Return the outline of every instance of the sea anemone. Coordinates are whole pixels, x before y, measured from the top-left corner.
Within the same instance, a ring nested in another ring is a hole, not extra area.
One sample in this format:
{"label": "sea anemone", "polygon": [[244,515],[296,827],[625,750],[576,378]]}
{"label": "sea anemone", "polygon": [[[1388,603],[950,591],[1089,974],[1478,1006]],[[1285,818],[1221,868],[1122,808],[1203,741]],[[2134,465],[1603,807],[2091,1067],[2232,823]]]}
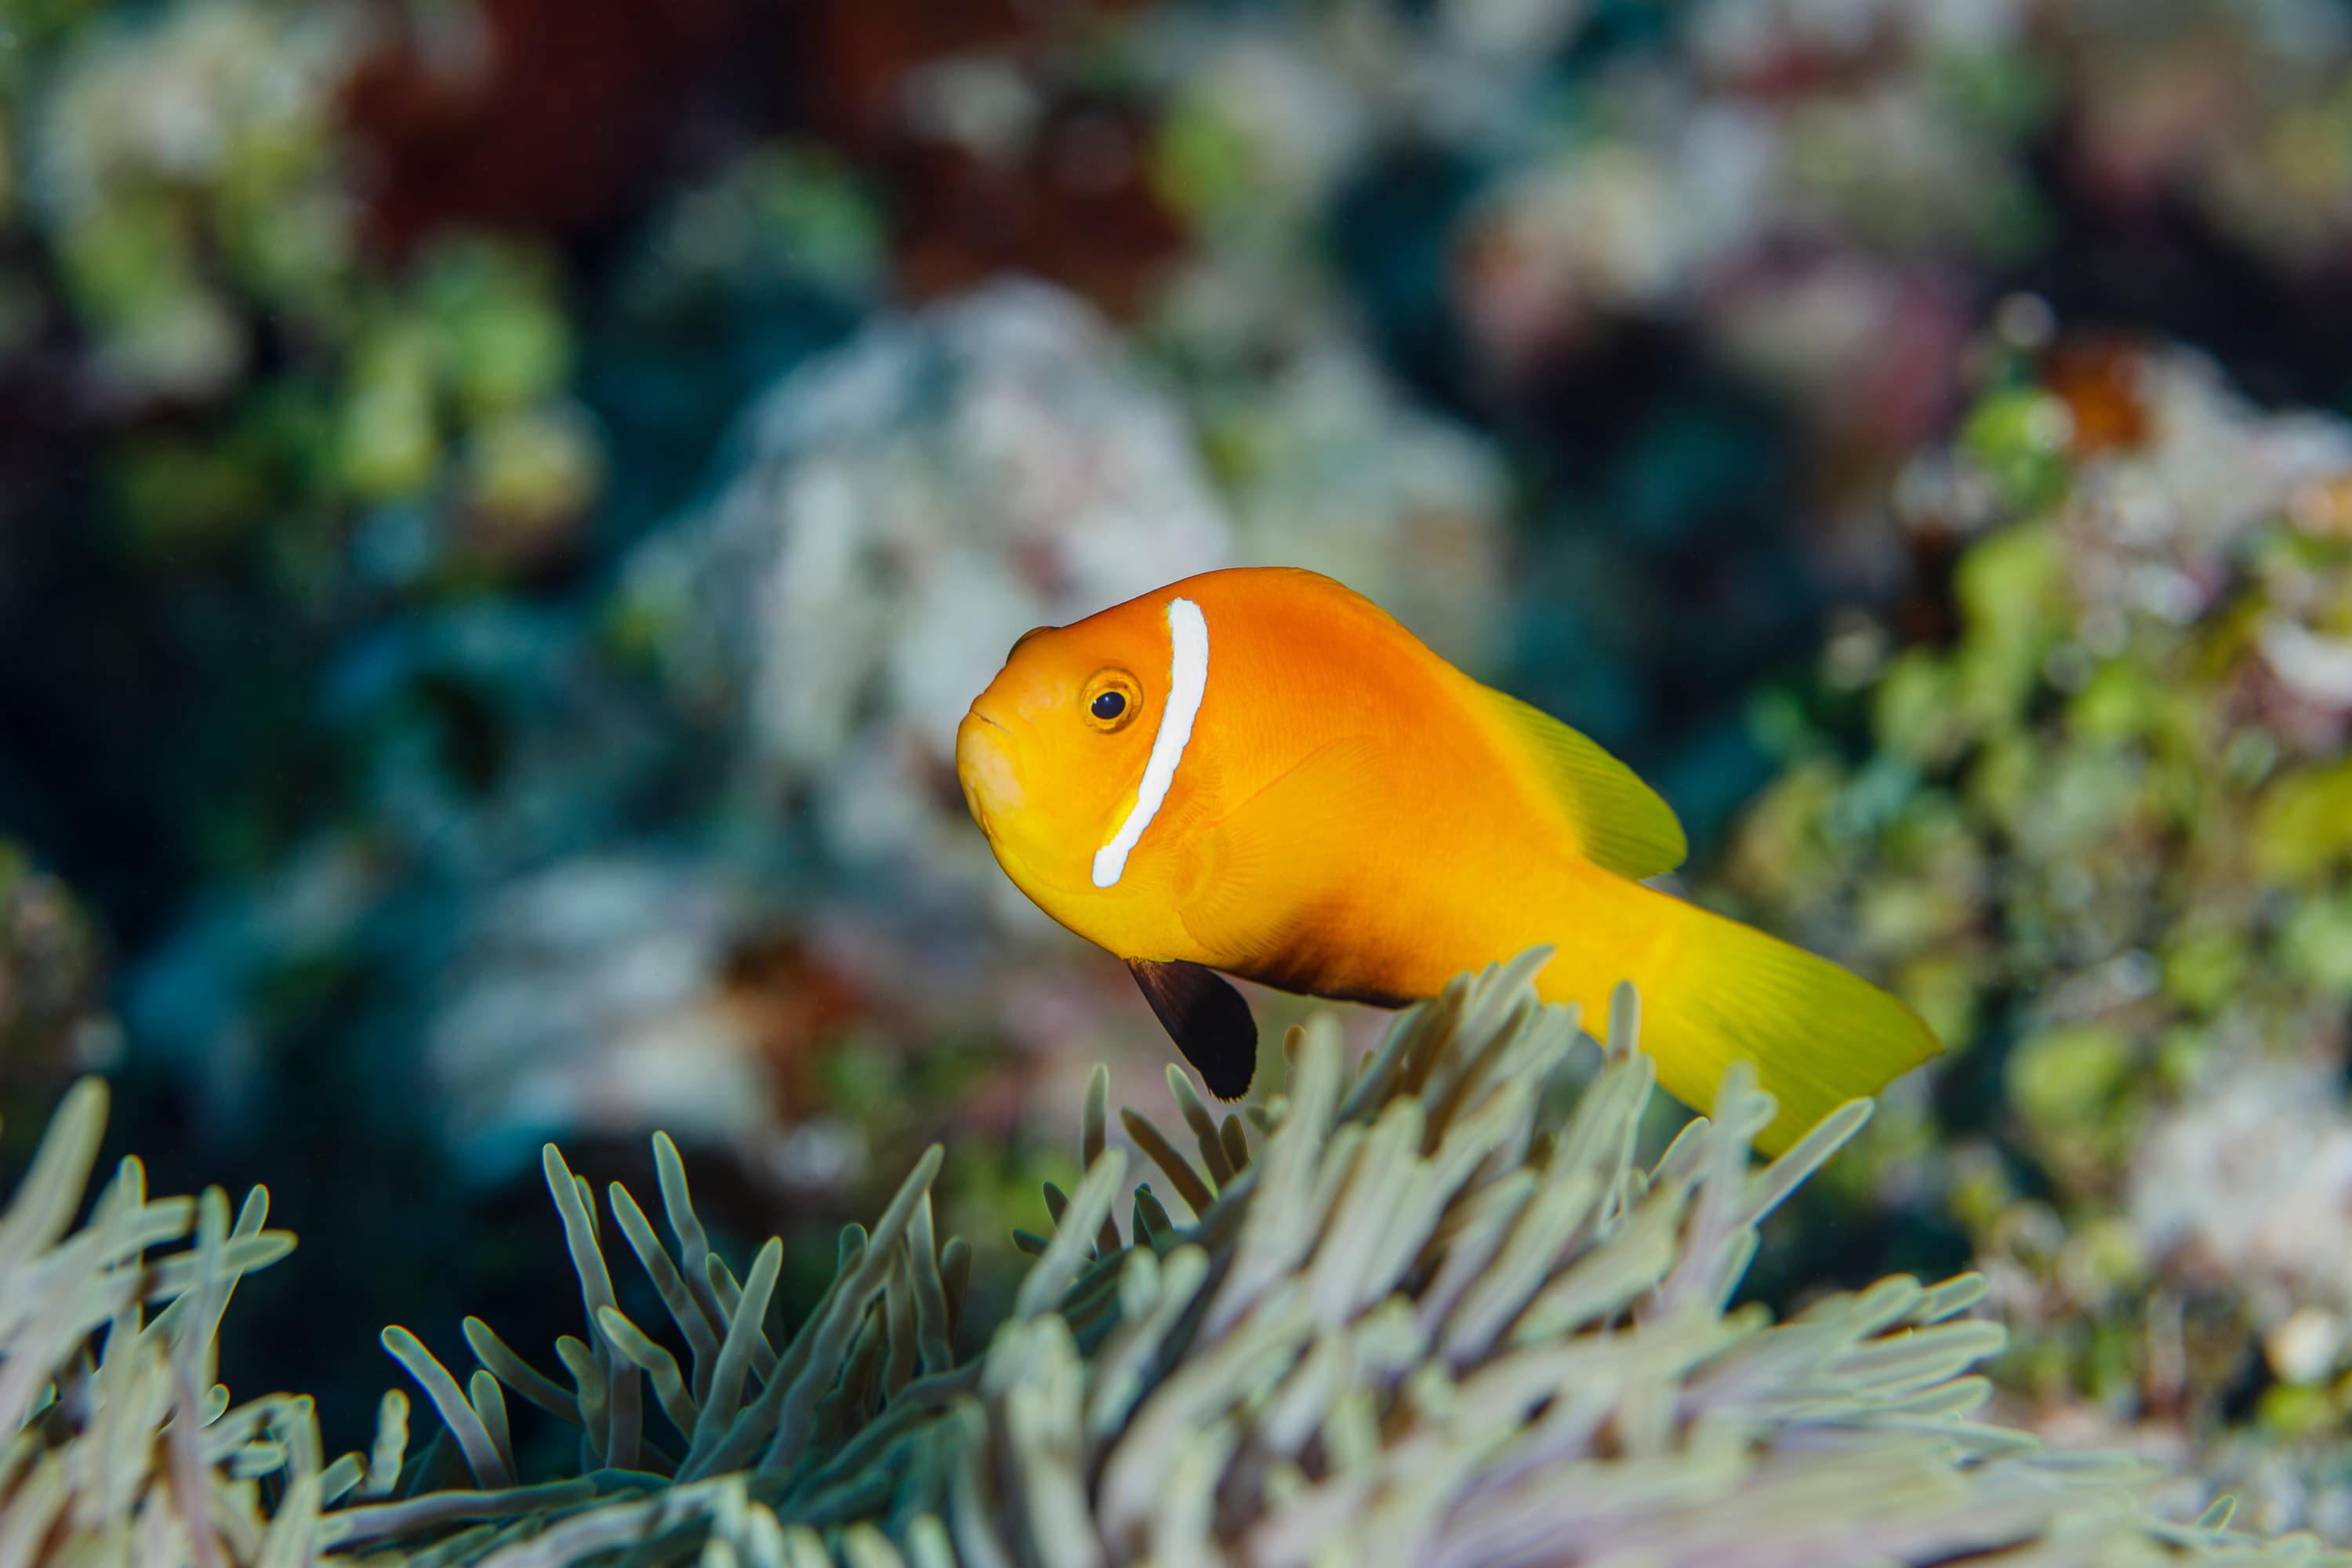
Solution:
{"label": "sea anemone", "polygon": [[[609,1221],[551,1146],[545,1159],[589,1322],[555,1347],[569,1383],[540,1373],[478,1319],[464,1332],[480,1365],[464,1386],[404,1328],[383,1337],[444,1418],[440,1434],[406,1458],[406,1399],[388,1394],[373,1452],[322,1464],[309,1401],[278,1395],[234,1409],[211,1379],[212,1334],[236,1277],[284,1253],[257,1192],[232,1227],[223,1196],[148,1203],[130,1161],[79,1233],[60,1240],[97,1145],[105,1093],[93,1082],[74,1090],[0,1230],[0,1407],[18,1432],[0,1459],[0,1560],[68,1544],[196,1563],[313,1561],[320,1550],[411,1563],[1001,1564],[1628,1562],[1655,1563],[2320,1562],[2309,1538],[2266,1543],[2225,1533],[2226,1503],[2192,1526],[2155,1521],[2146,1468],[2107,1457],[2051,1455],[2024,1435],[1972,1419],[1988,1389],[1968,1368],[2001,1344],[2000,1326],[1966,1316],[1982,1281],[1891,1279],[1822,1299],[1785,1323],[1735,1299],[1762,1219],[1867,1120],[1867,1103],[1845,1105],[1771,1164],[1752,1168],[1748,1143],[1775,1109],[1742,1069],[1654,1162],[1636,1162],[1637,1129],[1654,1084],[1631,989],[1620,991],[1597,1065],[1575,1010],[1538,1003],[1539,949],[1412,1010],[1350,1071],[1328,1017],[1290,1034],[1286,1093],[1220,1123],[1187,1085],[1177,1092],[1197,1159],[1134,1111],[1121,1121],[1192,1218],[1181,1224],[1108,1141],[1108,1078],[1097,1076],[1081,1128],[1087,1174],[1075,1194],[1045,1193],[1055,1226],[979,1358],[956,1358],[971,1248],[934,1235],[929,1191],[943,1153],[926,1151],[874,1228],[846,1227],[832,1286],[790,1337],[770,1319],[784,1248],[772,1237],[740,1275],[712,1251],[667,1139],[655,1142],[667,1242],[625,1187],[608,1188]],[[509,1394],[580,1430],[582,1474],[531,1484],[517,1467]],[[604,1248],[617,1231],[664,1304],[685,1360],[618,1308]],[[194,1249],[151,1262],[142,1250],[188,1234]],[[142,1328],[139,1299],[173,1302]]]}

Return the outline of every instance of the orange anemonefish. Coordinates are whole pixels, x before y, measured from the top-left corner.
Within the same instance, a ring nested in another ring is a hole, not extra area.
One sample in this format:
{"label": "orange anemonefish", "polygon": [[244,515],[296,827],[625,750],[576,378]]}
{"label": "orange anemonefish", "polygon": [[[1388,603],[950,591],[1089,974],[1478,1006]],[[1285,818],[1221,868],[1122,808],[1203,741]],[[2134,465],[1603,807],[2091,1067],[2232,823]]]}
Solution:
{"label": "orange anemonefish", "polygon": [[1673,811],[1627,767],[1573,729],[1457,671],[1370,601],[1318,574],[1267,567],[1196,575],[1067,626],[1026,633],[958,728],[957,768],[970,806],[1007,876],[1053,919],[1126,961],[1170,1035],[1217,1097],[1239,1099],[1253,1078],[1257,1036],[1245,1002],[1216,970],[1289,991],[1394,1006],[1435,994],[1453,975],[1546,943],[1558,950],[1536,982],[1547,1001],[1577,1001],[1596,1020],[1621,978],[1642,989],[1643,1040],[1666,1089],[1703,1108],[1734,1059],[1749,1060],[1780,1110],[1759,1143],[1778,1152],[1844,1100],[1875,1091],[1940,1048],[1929,1029],[1900,1002],[1833,963],[1641,883],[1680,864],[1686,842]]}

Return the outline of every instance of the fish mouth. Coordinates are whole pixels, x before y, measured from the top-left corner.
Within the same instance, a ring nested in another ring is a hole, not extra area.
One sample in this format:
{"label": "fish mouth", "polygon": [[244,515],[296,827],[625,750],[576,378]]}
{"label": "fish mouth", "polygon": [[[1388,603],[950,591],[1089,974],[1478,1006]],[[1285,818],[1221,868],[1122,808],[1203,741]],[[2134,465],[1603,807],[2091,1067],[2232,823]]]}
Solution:
{"label": "fish mouth", "polygon": [[1015,765],[1015,736],[1008,727],[975,704],[958,727],[955,766],[969,809],[976,823],[993,837],[995,823],[1020,805],[1022,795]]}

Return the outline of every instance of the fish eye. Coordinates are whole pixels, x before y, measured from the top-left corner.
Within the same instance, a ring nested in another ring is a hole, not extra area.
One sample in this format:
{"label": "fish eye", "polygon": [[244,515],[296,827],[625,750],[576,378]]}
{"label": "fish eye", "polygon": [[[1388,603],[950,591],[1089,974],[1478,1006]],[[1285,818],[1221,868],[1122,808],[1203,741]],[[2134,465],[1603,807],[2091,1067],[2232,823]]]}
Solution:
{"label": "fish eye", "polygon": [[1103,733],[1116,732],[1133,721],[1142,705],[1142,690],[1134,678],[1124,669],[1111,668],[1100,671],[1087,682],[1080,694],[1088,725]]}

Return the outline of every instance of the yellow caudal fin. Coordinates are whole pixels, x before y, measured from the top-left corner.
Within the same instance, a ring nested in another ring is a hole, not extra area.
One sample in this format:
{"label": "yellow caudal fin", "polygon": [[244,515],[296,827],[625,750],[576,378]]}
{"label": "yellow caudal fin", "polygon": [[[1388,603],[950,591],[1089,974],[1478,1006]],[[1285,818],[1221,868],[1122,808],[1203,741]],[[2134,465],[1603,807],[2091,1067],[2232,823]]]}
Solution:
{"label": "yellow caudal fin", "polygon": [[1685,836],[1672,808],[1632,770],[1592,740],[1541,710],[1497,690],[1482,687],[1475,689],[1508,746],[1529,767],[1542,789],[1567,812],[1575,849],[1587,859],[1621,876],[1638,880],[1674,869],[1686,856]]}
{"label": "yellow caudal fin", "polygon": [[1900,1000],[1831,962],[1692,904],[1645,889],[1627,888],[1642,921],[1661,931],[1644,973],[1630,976],[1642,992],[1642,1047],[1655,1060],[1661,1087],[1696,1110],[1709,1109],[1727,1069],[1738,1059],[1752,1063],[1761,1087],[1778,1101],[1778,1116],[1756,1142],[1768,1154],[1778,1154],[1841,1103],[1871,1094],[1942,1050],[1931,1029]]}

